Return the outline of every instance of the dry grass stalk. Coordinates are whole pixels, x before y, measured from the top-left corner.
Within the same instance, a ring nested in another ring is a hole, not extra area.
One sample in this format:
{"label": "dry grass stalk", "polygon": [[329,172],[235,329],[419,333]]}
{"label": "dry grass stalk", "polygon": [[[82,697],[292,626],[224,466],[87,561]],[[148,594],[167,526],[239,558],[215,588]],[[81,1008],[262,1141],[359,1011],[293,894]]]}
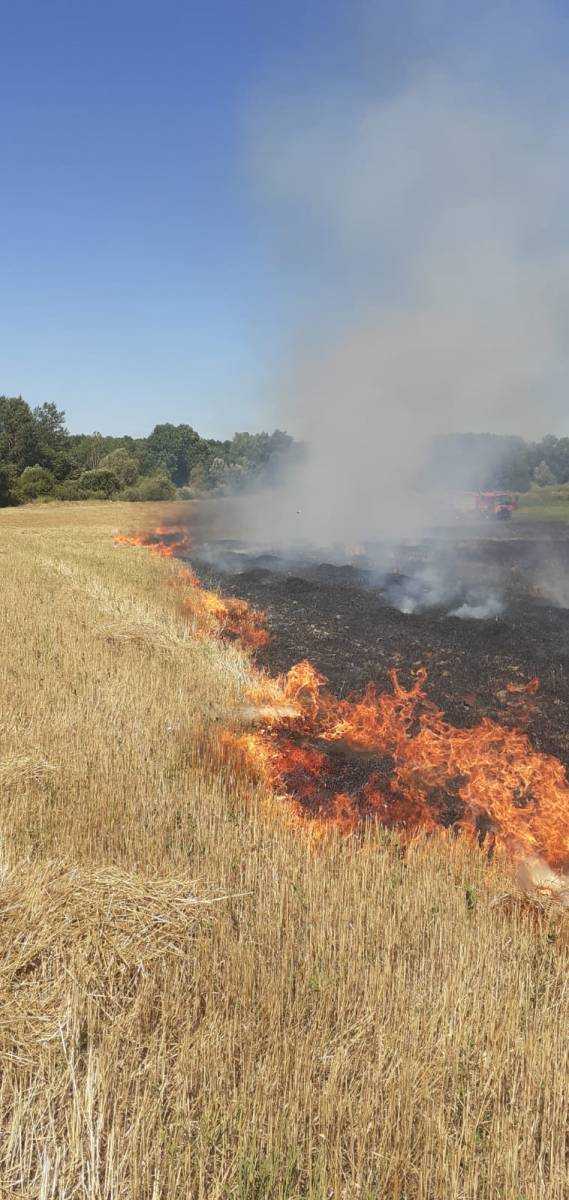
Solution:
{"label": "dry grass stalk", "polygon": [[[2,761],[51,762],[55,771],[21,771],[1,790],[0,823],[4,862],[0,891],[0,1195],[21,1200],[160,1200],[354,1200],[565,1200],[567,1193],[568,1022],[567,925],[560,915],[520,901],[497,865],[453,839],[422,840],[405,852],[395,836],[372,830],[361,840],[325,839],[316,853],[278,818],[279,802],[259,793],[216,736],[248,701],[252,681],[248,657],[220,640],[194,639],[180,620],[169,565],[147,555],[113,552],[111,530],[160,522],[137,506],[52,505],[0,512],[0,550],[6,550],[0,601],[0,674]],[[227,896],[219,905],[196,904],[195,896]],[[155,653],[162,632],[175,653]],[[119,637],[100,636],[109,625]]]}
{"label": "dry grass stalk", "polygon": [[26,780],[39,781],[47,774],[55,769],[52,764],[43,759],[24,754],[15,754],[11,757],[6,759],[0,759],[0,786],[6,787],[14,783],[21,783]]}

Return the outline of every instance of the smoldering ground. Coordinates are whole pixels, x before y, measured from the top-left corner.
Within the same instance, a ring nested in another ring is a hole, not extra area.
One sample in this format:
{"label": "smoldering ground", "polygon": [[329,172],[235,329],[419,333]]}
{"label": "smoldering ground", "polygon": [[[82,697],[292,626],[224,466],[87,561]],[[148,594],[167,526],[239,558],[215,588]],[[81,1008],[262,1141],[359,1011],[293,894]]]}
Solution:
{"label": "smoldering ground", "polygon": [[[203,523],[190,558],[204,584],[246,600],[265,612],[270,641],[256,658],[273,673],[285,672],[296,662],[306,657],[327,677],[334,692],[341,696],[361,691],[372,681],[380,691],[390,690],[389,669],[395,666],[407,682],[420,665],[428,670],[428,694],[454,725],[474,725],[484,716],[528,731],[536,748],[553,753],[569,766],[569,740],[565,717],[569,696],[569,610],[550,601],[547,585],[542,592],[538,573],[542,539],[531,525],[511,524],[492,531],[475,526],[455,537],[449,554],[455,573],[446,597],[425,591],[412,611],[392,602],[398,591],[429,573],[431,559],[436,556],[436,536],[401,547],[389,570],[378,575],[371,558],[359,553],[350,562],[323,560],[310,552],[284,557],[229,535],[238,504],[226,502],[221,506],[210,505],[208,521]],[[503,603],[500,613],[456,615],[454,610],[483,592],[501,595]],[[552,554],[560,570],[569,571],[569,534],[556,523],[546,528]],[[537,676],[540,682],[536,693],[527,695],[522,688]],[[449,531],[441,540],[446,555],[450,541]],[[214,540],[211,514],[217,511]],[[484,589],[476,590],[479,579],[484,579]]]}

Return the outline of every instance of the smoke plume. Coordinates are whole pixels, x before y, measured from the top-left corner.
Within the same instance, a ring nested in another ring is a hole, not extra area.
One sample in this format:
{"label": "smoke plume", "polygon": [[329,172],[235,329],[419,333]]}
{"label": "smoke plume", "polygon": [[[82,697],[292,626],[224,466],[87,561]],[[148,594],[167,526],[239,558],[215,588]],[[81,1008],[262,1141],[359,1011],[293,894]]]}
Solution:
{"label": "smoke plume", "polygon": [[[548,59],[532,56],[534,23],[549,44],[555,42],[555,19],[544,6],[498,7],[477,26],[461,7],[445,10],[449,22],[464,23],[464,39],[446,34],[439,48],[428,38],[426,55],[409,69],[402,49],[387,71],[380,49],[382,28],[367,11],[366,75],[361,87],[285,80],[281,94],[261,97],[252,121],[253,166],[264,213],[283,237],[279,251],[291,303],[291,368],[283,385],[281,424],[307,443],[307,457],[267,512],[274,540],[299,537],[320,545],[415,533],[437,518],[446,479],[426,490],[423,472],[434,435],[486,431],[532,436],[564,430],[566,402],[568,285],[566,231],[569,208],[568,85]],[[424,27],[429,5],[420,7]],[[377,45],[377,76],[372,68]]]}

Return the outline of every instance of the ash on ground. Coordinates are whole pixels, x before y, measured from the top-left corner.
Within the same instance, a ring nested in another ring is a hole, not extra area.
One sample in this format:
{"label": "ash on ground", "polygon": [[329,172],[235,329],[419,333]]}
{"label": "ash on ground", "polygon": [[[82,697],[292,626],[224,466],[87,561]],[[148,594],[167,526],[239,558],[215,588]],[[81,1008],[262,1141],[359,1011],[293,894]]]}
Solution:
{"label": "ash on ground", "polygon": [[[569,606],[569,530],[556,523],[536,526],[515,522],[502,526],[468,526],[450,531],[435,531],[419,543],[367,545],[348,550],[339,546],[324,555],[312,548],[286,553],[247,545],[235,539],[219,538],[209,543],[204,530],[191,560],[203,583],[228,594],[242,597],[266,613],[271,642],[256,658],[273,673],[283,672],[300,659],[309,658],[339,696],[360,691],[371,681],[381,690],[389,689],[388,669],[396,666],[404,683],[421,664],[428,668],[428,694],[455,726],[475,725],[483,716],[526,730],[537,749],[551,753],[569,765],[569,730],[567,720],[569,696]],[[531,695],[520,689],[536,676],[540,681],[539,690]]]}

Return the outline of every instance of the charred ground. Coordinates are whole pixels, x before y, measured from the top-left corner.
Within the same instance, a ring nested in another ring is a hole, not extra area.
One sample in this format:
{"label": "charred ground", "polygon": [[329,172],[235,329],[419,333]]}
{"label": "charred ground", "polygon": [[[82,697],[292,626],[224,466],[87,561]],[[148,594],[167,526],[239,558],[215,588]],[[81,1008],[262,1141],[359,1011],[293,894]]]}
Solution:
{"label": "charred ground", "polygon": [[[388,669],[395,666],[407,682],[420,664],[428,668],[428,694],[455,726],[472,726],[485,716],[528,731],[536,748],[555,755],[569,765],[569,731],[566,720],[569,697],[569,611],[544,598],[540,583],[543,576],[569,577],[569,532],[557,525],[535,527],[516,524],[501,527],[473,526],[451,531],[437,531],[420,543],[391,548],[391,564],[378,570],[381,548],[368,547],[350,563],[318,561],[307,555],[285,560],[276,555],[255,552],[236,540],[217,541],[213,550],[203,545],[191,559],[203,582],[229,595],[240,596],[266,612],[271,641],[257,659],[273,673],[286,671],[303,657],[311,660],[339,697],[362,690],[371,681],[381,690],[389,689]],[[480,620],[449,615],[474,588],[497,591],[504,599],[502,614]],[[422,580],[431,563],[443,563],[448,596],[433,604],[427,591],[421,596]],[[537,675],[541,685],[535,696],[508,690],[507,685],[521,686]],[[416,612],[403,612],[396,606],[410,589],[419,606]]]}

